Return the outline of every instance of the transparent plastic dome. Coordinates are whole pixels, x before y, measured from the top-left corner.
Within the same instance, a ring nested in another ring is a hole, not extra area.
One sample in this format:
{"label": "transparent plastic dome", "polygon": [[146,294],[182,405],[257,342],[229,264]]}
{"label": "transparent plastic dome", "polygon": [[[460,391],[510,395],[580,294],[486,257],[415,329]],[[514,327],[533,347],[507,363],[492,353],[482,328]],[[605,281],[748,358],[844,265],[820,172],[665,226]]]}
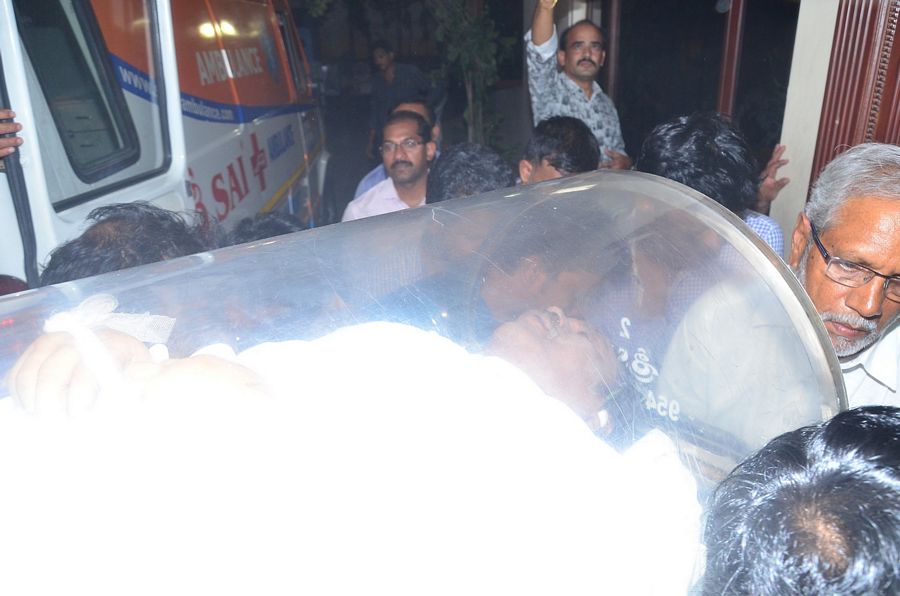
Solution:
{"label": "transparent plastic dome", "polygon": [[[97,294],[115,297],[117,313],[148,313],[176,320],[166,343],[171,356],[186,356],[209,344],[226,343],[238,351],[263,342],[320,337],[340,327],[370,321],[396,321],[435,331],[474,352],[505,352],[495,346],[498,327],[532,309],[553,314],[533,316],[532,325],[558,325],[560,316],[581,321],[611,349],[598,357],[617,360],[596,375],[584,375],[590,391],[603,403],[600,435],[623,447],[654,427],[670,434],[704,483],[715,482],[739,460],[780,433],[830,416],[846,404],[839,368],[814,309],[788,268],[732,214],[690,189],[657,177],[630,172],[601,172],[516,188],[328,227],[63,284],[0,300],[4,329],[0,342],[0,362],[4,375],[40,332],[47,318]],[[511,357],[515,364],[526,369],[530,359]]]}
{"label": "transparent plastic dome", "polygon": [[[168,466],[187,465],[181,482],[219,495],[232,490],[211,482],[194,486],[196,445],[223,451],[225,479],[252,477],[260,490],[282,474],[255,462],[269,459],[268,441],[288,446],[285,466],[305,466],[303,479],[318,479],[278,498],[299,516],[299,534],[320,528],[302,557],[329,583],[340,575],[327,570],[347,558],[389,578],[427,582],[446,571],[435,562],[472,558],[473,570],[502,551],[508,560],[494,562],[499,590],[542,594],[551,589],[521,570],[543,571],[551,584],[580,570],[613,592],[646,593],[696,580],[701,505],[708,493],[738,462],[780,433],[830,417],[847,404],[838,363],[816,312],[789,269],[740,220],[712,201],[676,183],[638,173],[605,171],[516,188],[299,233],[26,292],[0,300],[0,367],[4,379],[54,315],[68,311],[83,328],[107,324],[182,359],[219,343],[285,381],[299,402],[347,402],[353,416],[318,406],[278,431],[236,441],[228,425],[176,428],[160,436],[153,424],[119,429],[119,435],[146,450],[120,457],[105,438],[84,456],[64,429],[51,429],[50,437],[63,436],[65,457],[34,448],[16,450],[27,442],[46,445],[37,430],[12,420],[0,429],[9,443],[3,469],[40,470],[44,480],[73,478],[72,483],[5,492],[16,520],[29,520],[28,510],[52,526],[58,559],[40,541],[40,560],[70,561],[83,529],[61,529],[79,516],[48,517],[43,495],[66,494],[99,511],[91,519],[110,518],[109,544],[119,544],[117,515],[107,512],[146,493],[116,498],[126,481],[118,480],[111,491],[89,486],[130,473],[135,487],[153,477],[134,462],[149,461],[149,470],[169,478]],[[431,557],[427,549],[397,550],[378,539],[388,532],[409,546],[434,540],[449,552]],[[474,357],[444,339],[434,357],[417,347],[425,335],[411,325],[463,345]],[[623,462],[594,475],[594,451],[600,443]],[[234,555],[211,550],[207,555],[212,575],[245,568],[222,564]],[[665,549],[652,574],[640,573],[648,542]],[[346,541],[330,556],[335,524],[355,536],[353,556]],[[574,456],[572,472],[541,453],[558,448]],[[393,570],[390,562],[416,556],[419,574]],[[454,589],[470,591],[472,576],[454,568]],[[492,423],[479,426],[479,390],[496,406],[482,412]],[[575,526],[562,524],[559,507],[540,512],[560,497]],[[377,483],[392,484],[401,496],[426,490],[418,500],[404,501]],[[186,535],[165,547],[199,550]],[[272,504],[273,527],[288,527],[280,509]],[[333,584],[330,593],[352,593],[362,587]],[[30,551],[17,545],[10,551],[28,565]],[[271,347],[286,346],[280,362],[267,358]],[[176,500],[175,511],[204,511],[206,496],[195,510]],[[183,453],[175,436],[186,429],[188,449]],[[553,547],[549,552],[534,549],[526,536]],[[150,543],[137,532],[128,534],[135,546]],[[359,495],[355,477],[373,479]],[[93,554],[77,567],[90,576]],[[126,570],[141,560],[131,556],[120,562]],[[398,343],[383,342],[382,331],[392,332]],[[184,413],[174,404],[167,424]],[[160,531],[150,516],[145,534]],[[94,460],[100,469],[74,472]],[[536,402],[529,386],[553,407]],[[417,508],[434,501],[441,512]],[[467,498],[474,509],[455,510]],[[191,499],[191,491],[165,491]],[[177,450],[166,459],[159,449]]]}

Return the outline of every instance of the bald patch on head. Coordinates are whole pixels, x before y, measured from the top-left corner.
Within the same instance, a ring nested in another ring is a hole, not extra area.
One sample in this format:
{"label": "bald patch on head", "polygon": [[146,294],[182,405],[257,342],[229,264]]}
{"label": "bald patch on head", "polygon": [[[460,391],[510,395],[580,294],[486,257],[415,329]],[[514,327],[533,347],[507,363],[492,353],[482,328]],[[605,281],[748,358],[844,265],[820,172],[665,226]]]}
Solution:
{"label": "bald patch on head", "polygon": [[796,535],[798,539],[798,545],[802,554],[819,561],[821,566],[823,575],[834,578],[842,576],[846,571],[849,563],[851,546],[847,541],[840,518],[832,512],[822,510],[814,502],[799,508],[795,512],[794,518]]}

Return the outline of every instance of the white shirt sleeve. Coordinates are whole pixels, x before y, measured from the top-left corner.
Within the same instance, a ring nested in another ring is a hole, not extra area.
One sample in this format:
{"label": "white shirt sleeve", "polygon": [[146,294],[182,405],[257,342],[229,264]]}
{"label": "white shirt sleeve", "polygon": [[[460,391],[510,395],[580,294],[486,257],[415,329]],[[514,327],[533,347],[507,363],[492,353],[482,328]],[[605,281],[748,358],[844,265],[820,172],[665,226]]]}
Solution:
{"label": "white shirt sleeve", "polygon": [[358,211],[357,205],[358,207],[357,199],[353,199],[346,207],[341,220],[343,222],[355,220],[362,218]]}
{"label": "white shirt sleeve", "polygon": [[542,61],[546,61],[555,55],[558,47],[558,37],[556,27],[554,24],[551,37],[545,42],[539,45],[533,43],[532,38],[532,32],[529,28],[524,37],[527,48],[533,50],[541,57]]}

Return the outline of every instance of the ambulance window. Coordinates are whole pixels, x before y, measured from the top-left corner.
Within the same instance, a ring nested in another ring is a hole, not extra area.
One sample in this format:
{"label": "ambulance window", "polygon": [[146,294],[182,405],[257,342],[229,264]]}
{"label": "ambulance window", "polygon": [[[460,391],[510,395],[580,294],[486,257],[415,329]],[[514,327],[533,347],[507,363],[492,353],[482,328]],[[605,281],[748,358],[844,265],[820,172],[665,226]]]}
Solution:
{"label": "ambulance window", "polygon": [[121,87],[117,84],[107,48],[90,4],[76,0],[61,0],[57,2],[35,2],[31,0],[15,0],[15,6],[19,30],[40,88],[59,136],[59,140],[78,179],[84,183],[94,183],[135,163],[141,155],[138,136]]}
{"label": "ambulance window", "polygon": [[309,94],[309,86],[304,68],[304,63],[302,52],[297,43],[286,14],[279,11],[277,16],[280,33],[286,49],[289,64],[293,80],[299,96],[303,96]]}

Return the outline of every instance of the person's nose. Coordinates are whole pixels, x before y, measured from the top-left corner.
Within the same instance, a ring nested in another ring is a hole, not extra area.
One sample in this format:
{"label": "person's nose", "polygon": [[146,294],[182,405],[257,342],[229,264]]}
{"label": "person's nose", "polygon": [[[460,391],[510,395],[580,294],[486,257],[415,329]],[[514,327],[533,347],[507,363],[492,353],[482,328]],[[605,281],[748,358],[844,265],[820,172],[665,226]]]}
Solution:
{"label": "person's nose", "polygon": [[876,276],[867,283],[857,288],[851,288],[845,301],[846,305],[856,312],[862,317],[868,319],[873,319],[879,317],[882,313],[882,309],[885,298],[884,285],[884,280]]}
{"label": "person's nose", "polygon": [[552,306],[545,309],[550,315],[551,321],[553,326],[556,330],[565,329],[567,325],[568,318],[562,309],[556,306]]}

